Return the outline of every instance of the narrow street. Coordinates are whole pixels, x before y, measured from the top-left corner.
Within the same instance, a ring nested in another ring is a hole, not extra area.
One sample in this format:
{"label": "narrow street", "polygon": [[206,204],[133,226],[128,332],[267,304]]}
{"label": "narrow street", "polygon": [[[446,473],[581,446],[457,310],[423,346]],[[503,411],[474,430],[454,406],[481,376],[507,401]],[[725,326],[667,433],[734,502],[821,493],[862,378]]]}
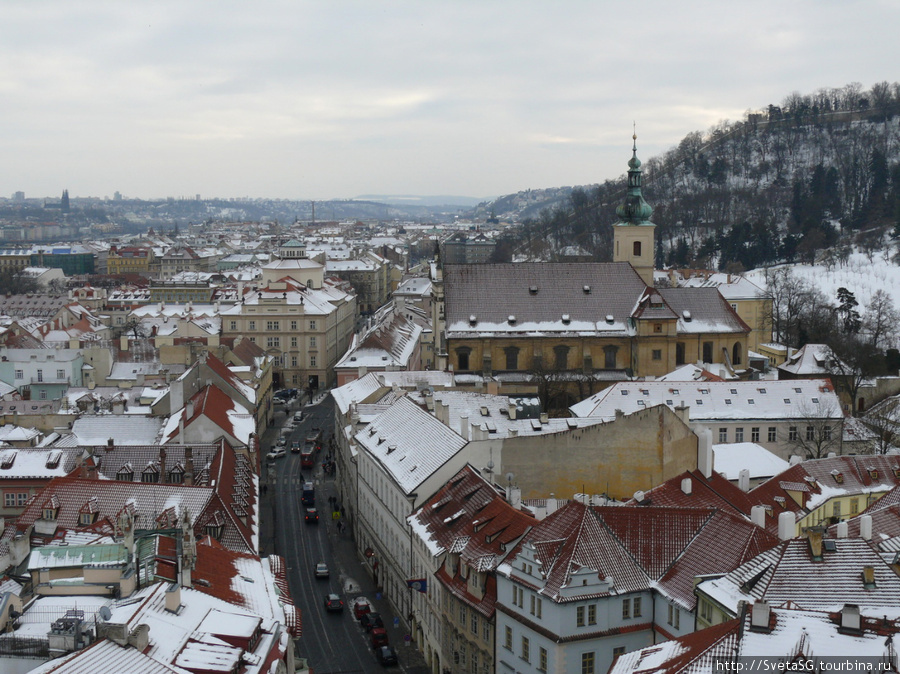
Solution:
{"label": "narrow street", "polygon": [[[263,439],[262,450],[264,458],[292,414],[299,408],[304,412],[303,421],[290,432],[287,456],[272,462],[264,461],[261,482],[266,488],[260,503],[260,546],[262,555],[279,554],[285,558],[291,591],[295,602],[302,612],[302,637],[295,642],[297,658],[305,658],[316,674],[383,671],[369,643],[369,636],[352,616],[352,599],[364,595],[382,616],[391,644],[398,653],[399,667],[387,668],[412,674],[424,674],[428,672],[421,654],[404,640],[406,634],[402,624],[389,611],[388,602],[377,595],[372,579],[357,557],[349,527],[341,534],[331,515],[329,497],[335,497],[334,475],[325,475],[322,464],[328,451],[328,441],[333,431],[333,402],[329,395],[317,404],[300,406],[296,402],[279,408],[274,425]],[[323,448],[318,452],[314,468],[301,469],[300,454],[290,453],[290,442],[302,440],[321,429]],[[305,508],[301,502],[302,484],[309,479],[315,483],[318,525],[304,522]],[[325,611],[324,598],[329,593],[338,594],[345,603],[342,613]],[[330,571],[329,579],[315,578],[315,565],[325,561]]]}

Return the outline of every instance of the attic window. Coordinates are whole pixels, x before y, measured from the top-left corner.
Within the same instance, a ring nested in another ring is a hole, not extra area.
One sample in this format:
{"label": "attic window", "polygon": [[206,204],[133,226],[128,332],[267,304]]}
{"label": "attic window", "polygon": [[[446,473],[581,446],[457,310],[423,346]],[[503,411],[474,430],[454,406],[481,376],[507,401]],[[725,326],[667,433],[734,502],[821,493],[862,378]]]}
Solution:
{"label": "attic window", "polygon": [[674,404],[672,399],[667,399],[666,402],[667,405],[671,407]]}
{"label": "attic window", "polygon": [[749,398],[751,399],[748,399],[748,404],[752,404],[751,405],[755,404],[755,400],[753,398]]}
{"label": "attic window", "polygon": [[812,397],[811,400],[813,403],[818,404],[819,402],[819,401],[818,397]]}
{"label": "attic window", "polygon": [[535,295],[538,293],[538,286],[533,285],[529,287],[529,290],[530,294]]}
{"label": "attic window", "polygon": [[507,320],[510,325],[515,325],[517,320],[515,316],[516,315],[509,315]]}
{"label": "attic window", "polygon": [[863,568],[862,575],[863,585],[865,589],[875,589],[876,585],[874,571],[874,566],[864,566]]}
{"label": "attic window", "polygon": [[878,479],[879,475],[879,474],[878,470],[873,467],[870,467],[867,469],[870,477],[874,480]]}
{"label": "attic window", "polygon": [[571,323],[570,315],[568,314],[563,314],[561,318],[563,324],[567,325]]}
{"label": "attic window", "polygon": [[473,314],[469,316],[469,324],[474,326],[477,322],[477,316]]}
{"label": "attic window", "polygon": [[585,294],[589,294],[591,291],[591,286],[589,285],[584,285],[583,287],[583,291]]}
{"label": "attic window", "polygon": [[700,389],[700,393],[704,395],[705,395],[709,394],[710,390],[707,388],[702,388],[704,389]]}
{"label": "attic window", "polygon": [[689,310],[684,310],[682,313],[683,317],[686,322],[689,322],[693,319]]}
{"label": "attic window", "polygon": [[487,406],[483,406],[480,408],[480,412],[481,416],[485,416],[486,417],[490,416],[490,411]]}
{"label": "attic window", "polygon": [[783,399],[785,404],[791,404],[791,402],[790,398],[785,398]]}
{"label": "attic window", "polygon": [[766,395],[767,391],[765,388],[760,388],[758,389],[759,393]]}
{"label": "attic window", "polygon": [[14,463],[17,453],[16,451],[8,451],[0,455],[0,468],[5,469],[11,469]]}
{"label": "attic window", "polygon": [[637,403],[640,406],[645,406],[645,401],[643,400],[638,400]]}
{"label": "attic window", "polygon": [[621,395],[625,396],[629,395],[629,391],[626,389],[622,389],[621,391]]}
{"label": "attic window", "polygon": [[612,325],[614,322],[614,317],[611,315],[606,315],[605,319],[607,324]]}
{"label": "attic window", "polygon": [[841,484],[845,481],[844,480],[842,473],[835,469],[831,471],[831,475],[832,475],[836,483]]}
{"label": "attic window", "polygon": [[784,497],[780,496],[775,496],[774,498],[775,502],[779,504],[783,509],[786,509],[786,500]]}
{"label": "attic window", "polygon": [[675,395],[679,395],[680,394],[680,390],[678,389],[670,389],[670,392]]}
{"label": "attic window", "polygon": [[737,389],[732,389],[734,388],[730,389],[730,393],[733,395],[737,395]]}
{"label": "attic window", "polygon": [[702,399],[698,399],[697,398],[696,403],[700,407],[703,403]]}
{"label": "attic window", "polygon": [[732,403],[731,399],[725,399],[725,404],[727,405],[731,405]]}

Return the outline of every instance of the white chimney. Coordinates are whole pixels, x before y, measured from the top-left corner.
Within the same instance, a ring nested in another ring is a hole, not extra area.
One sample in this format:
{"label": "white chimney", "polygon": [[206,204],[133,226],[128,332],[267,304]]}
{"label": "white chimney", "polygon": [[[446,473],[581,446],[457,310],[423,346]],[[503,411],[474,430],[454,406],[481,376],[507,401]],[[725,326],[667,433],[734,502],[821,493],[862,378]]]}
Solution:
{"label": "white chimney", "polygon": [[521,488],[511,486],[507,488],[507,496],[509,504],[515,509],[519,509],[521,505]]}
{"label": "white chimney", "polygon": [[766,629],[769,629],[770,611],[770,607],[767,601],[761,600],[754,603],[751,610],[751,627]]}
{"label": "white chimney", "polygon": [[750,488],[750,473],[748,469],[743,469],[739,471],[738,485],[742,492],[749,492]]}
{"label": "white chimney", "polygon": [[757,526],[761,528],[765,528],[765,520],[766,510],[765,506],[760,505],[756,505],[751,507],[751,522]]}
{"label": "white chimney", "polygon": [[464,440],[468,441],[470,438],[470,428],[469,419],[468,415],[461,415],[460,418],[460,434]]}
{"label": "white chimney", "polygon": [[687,477],[681,480],[681,489],[683,493],[687,495],[691,495],[692,491],[692,481],[690,477]]}
{"label": "white chimney", "polygon": [[509,403],[508,408],[508,418],[511,420],[515,420],[517,411],[516,405],[512,403]]}
{"label": "white chimney", "polygon": [[165,610],[171,613],[178,613],[181,605],[181,585],[177,582],[176,582],[169,585],[165,594]]}
{"label": "white chimney", "polygon": [[842,521],[837,524],[836,530],[837,534],[837,538],[843,539],[848,537],[848,521]]}
{"label": "white chimney", "polygon": [[871,515],[863,515],[859,518],[860,520],[860,537],[866,540],[871,540],[872,536],[872,519]]}
{"label": "white chimney", "polygon": [[778,536],[780,540],[785,541],[794,538],[795,534],[795,517],[793,512],[783,512],[779,514],[778,523]]}
{"label": "white chimney", "polygon": [[860,630],[861,621],[859,606],[852,604],[845,604],[841,611],[841,627],[850,630]]}
{"label": "white chimney", "polygon": [[792,455],[789,459],[789,464],[792,466],[802,463],[802,459],[803,458],[798,455]]}
{"label": "white chimney", "polygon": [[639,490],[634,493],[633,497],[636,502],[639,503],[643,502],[645,497],[645,492]]}
{"label": "white chimney", "polygon": [[708,429],[704,429],[699,433],[698,454],[698,468],[705,478],[710,478],[713,470],[712,432]]}

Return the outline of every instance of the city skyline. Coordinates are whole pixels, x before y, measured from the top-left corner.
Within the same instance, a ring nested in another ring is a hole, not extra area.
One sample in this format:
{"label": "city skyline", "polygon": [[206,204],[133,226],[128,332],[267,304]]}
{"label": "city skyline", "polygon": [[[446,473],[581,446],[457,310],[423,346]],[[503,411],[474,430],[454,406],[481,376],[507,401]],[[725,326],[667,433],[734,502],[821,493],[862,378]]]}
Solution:
{"label": "city skyline", "polygon": [[73,198],[113,196],[155,199],[166,197],[336,199],[367,195],[455,195],[480,198],[539,188],[596,183],[623,175],[631,146],[632,123],[637,125],[639,155],[644,159],[664,152],[690,133],[782,100],[792,92],[896,80],[891,70],[900,48],[888,38],[871,49],[861,48],[859,38],[898,23],[900,8],[890,3],[762,2],[725,8],[712,2],[619,4],[568,2],[552,6],[538,2],[372,3],[156,3],[147,5],[49,1],[5,6],[0,45],[0,135],[7,160],[0,171],[0,195],[23,191],[27,197],[58,197],[65,188]]}

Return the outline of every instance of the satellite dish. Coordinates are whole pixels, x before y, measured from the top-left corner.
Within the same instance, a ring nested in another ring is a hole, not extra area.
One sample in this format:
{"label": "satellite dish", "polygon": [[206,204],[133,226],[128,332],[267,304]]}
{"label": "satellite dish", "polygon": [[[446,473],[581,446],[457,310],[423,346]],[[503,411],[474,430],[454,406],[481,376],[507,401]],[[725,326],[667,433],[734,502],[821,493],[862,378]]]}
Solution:
{"label": "satellite dish", "polygon": [[493,461],[489,461],[487,465],[487,467],[489,471],[493,471],[494,466],[494,462]]}
{"label": "satellite dish", "polygon": [[105,621],[109,621],[111,617],[111,612],[108,606],[103,605],[105,606],[101,606],[98,612],[101,618]]}
{"label": "satellite dish", "polygon": [[506,478],[509,483],[511,483],[515,476],[514,477],[514,473],[510,472],[506,474]]}

